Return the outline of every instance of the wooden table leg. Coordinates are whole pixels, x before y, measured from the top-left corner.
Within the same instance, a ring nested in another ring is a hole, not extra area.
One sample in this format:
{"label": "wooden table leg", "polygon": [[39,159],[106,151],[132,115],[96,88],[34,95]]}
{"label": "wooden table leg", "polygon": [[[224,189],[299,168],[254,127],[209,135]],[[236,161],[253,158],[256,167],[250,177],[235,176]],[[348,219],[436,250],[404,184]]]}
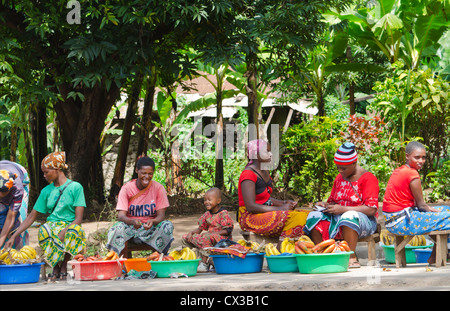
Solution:
{"label": "wooden table leg", "polygon": [[447,254],[448,250],[447,245],[448,234],[438,234],[440,235],[436,235],[436,267],[445,266],[446,266]]}
{"label": "wooden table leg", "polygon": [[406,265],[406,257],[405,246],[410,242],[413,237],[414,236],[407,236],[405,237],[397,235],[395,237],[395,255],[396,267],[398,268],[407,266]]}

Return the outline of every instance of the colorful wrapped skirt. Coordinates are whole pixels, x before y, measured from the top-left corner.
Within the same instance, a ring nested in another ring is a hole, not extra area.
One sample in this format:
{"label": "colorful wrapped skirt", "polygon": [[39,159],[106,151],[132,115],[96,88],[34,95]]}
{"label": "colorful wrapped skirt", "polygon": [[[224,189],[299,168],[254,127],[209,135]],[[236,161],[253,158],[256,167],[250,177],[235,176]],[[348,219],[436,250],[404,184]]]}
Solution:
{"label": "colorful wrapped skirt", "polygon": [[110,229],[108,233],[108,240],[106,246],[107,249],[112,250],[119,254],[122,252],[125,247],[126,242],[132,239],[136,239],[148,245],[160,253],[167,253],[168,250],[173,240],[173,224],[169,220],[165,220],[154,226],[152,226],[149,230],[145,230],[142,226],[138,229],[131,225],[128,225],[120,221],[115,223]]}
{"label": "colorful wrapped skirt", "polygon": [[271,211],[271,212],[260,213],[256,214],[248,212],[245,206],[241,206],[239,209],[239,217],[238,219],[241,229],[247,231],[263,236],[272,237],[277,237],[281,240],[287,237],[292,238],[299,237],[304,234],[303,229],[307,219],[309,212],[308,210]]}
{"label": "colorful wrapped skirt", "polygon": [[306,234],[309,234],[314,228],[322,234],[322,239],[326,240],[331,238],[336,239],[342,239],[341,227],[346,226],[357,232],[359,238],[367,237],[376,232],[377,223],[375,216],[368,216],[363,213],[355,211],[348,211],[340,215],[333,215],[316,211],[314,211],[309,214],[304,230]]}
{"label": "colorful wrapped skirt", "polygon": [[59,240],[58,234],[70,224],[70,223],[60,221],[58,222],[47,222],[40,227],[38,234],[38,238],[39,244],[48,263],[53,267],[55,267],[57,263],[63,261],[65,254],[68,253],[73,256],[81,252],[86,246],[86,239],[84,230],[82,229],[80,225],[73,224],[68,227],[65,234],[64,241]]}
{"label": "colorful wrapped skirt", "polygon": [[389,213],[383,212],[385,219],[387,231],[399,235],[421,235],[428,232],[438,230],[450,230],[450,206],[441,206],[433,206],[442,212],[423,212],[415,208],[404,210],[397,212]]}

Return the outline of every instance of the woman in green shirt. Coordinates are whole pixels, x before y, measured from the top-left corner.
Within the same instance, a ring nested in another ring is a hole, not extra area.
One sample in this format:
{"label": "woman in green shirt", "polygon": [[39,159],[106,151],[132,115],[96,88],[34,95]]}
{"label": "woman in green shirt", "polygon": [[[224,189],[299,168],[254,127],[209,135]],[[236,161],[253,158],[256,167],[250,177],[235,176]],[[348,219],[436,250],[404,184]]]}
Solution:
{"label": "woman in green shirt", "polygon": [[[15,235],[17,235],[31,226],[39,213],[48,215],[46,223],[42,225],[39,230],[38,237],[39,244],[48,263],[53,267],[53,272],[48,276],[53,279],[65,279],[67,276],[67,263],[71,257],[82,251],[86,245],[85,233],[81,227],[84,210],[86,206],[83,188],[80,184],[67,178],[63,170],[68,168],[65,162],[65,152],[55,152],[46,156],[41,163],[41,169],[49,185],[43,188],[31,212],[14,234],[9,241],[15,241]],[[10,242],[4,246],[8,248],[12,246]]]}

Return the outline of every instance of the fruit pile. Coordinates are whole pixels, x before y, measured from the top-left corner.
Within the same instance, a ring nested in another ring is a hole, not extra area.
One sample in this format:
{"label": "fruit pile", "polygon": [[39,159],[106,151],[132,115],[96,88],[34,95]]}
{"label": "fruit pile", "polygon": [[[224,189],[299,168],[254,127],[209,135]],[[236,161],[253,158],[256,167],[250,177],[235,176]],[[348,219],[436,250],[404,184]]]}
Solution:
{"label": "fruit pile", "polygon": [[115,260],[119,259],[119,257],[117,253],[113,251],[109,251],[105,256],[100,256],[102,255],[98,254],[91,256],[85,256],[81,254],[78,254],[74,256],[73,260],[80,261],[98,261]]}
{"label": "fruit pile", "polygon": [[340,241],[336,241],[333,239],[330,239],[323,241],[315,245],[311,248],[307,245],[303,245],[299,244],[300,251],[301,251],[305,254],[315,254],[330,253],[347,252],[351,251],[349,247],[347,242],[344,240]]}
{"label": "fruit pile", "polygon": [[164,261],[185,260],[190,260],[197,259],[197,257],[194,251],[188,247],[184,247],[186,248],[172,250],[168,255],[165,255],[156,251],[147,257],[147,261]]}
{"label": "fruit pile", "polygon": [[256,242],[252,241],[249,241],[242,239],[238,240],[237,243],[241,245],[251,249],[252,251],[259,252],[260,248],[260,244]]}
{"label": "fruit pile", "polygon": [[9,251],[5,249],[0,250],[0,264],[4,264],[8,265],[13,264],[17,264],[34,263],[38,262],[36,250],[32,246],[26,245],[18,251],[15,249],[10,249]]}
{"label": "fruit pile", "polygon": [[326,253],[347,252],[351,251],[348,244],[345,240],[341,241],[335,241],[334,239],[330,239],[317,244],[317,245],[313,243],[311,239],[308,236],[304,235],[297,239],[285,238],[282,242],[280,246],[280,252],[273,243],[268,243],[265,247],[266,256],[288,255],[291,254],[317,254]]}
{"label": "fruit pile", "polygon": [[[395,239],[393,235],[389,234],[389,230],[383,229],[380,233],[380,238],[383,244],[386,245],[394,245]],[[427,245],[426,239],[424,235],[417,235],[412,238],[412,239],[408,244],[408,245],[413,246],[423,246]]]}

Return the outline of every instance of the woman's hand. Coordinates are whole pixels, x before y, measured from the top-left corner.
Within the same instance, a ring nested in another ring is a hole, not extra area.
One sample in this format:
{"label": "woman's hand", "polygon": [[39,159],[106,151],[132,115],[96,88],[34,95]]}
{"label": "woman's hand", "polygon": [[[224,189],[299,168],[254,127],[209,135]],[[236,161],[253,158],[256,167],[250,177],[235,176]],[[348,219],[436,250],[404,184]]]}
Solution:
{"label": "woman's hand", "polygon": [[153,220],[151,220],[147,221],[147,222],[143,224],[143,228],[146,230],[149,230],[153,225]]}
{"label": "woman's hand", "polygon": [[138,229],[143,225],[141,221],[137,219],[133,219],[132,221],[132,225],[133,225],[135,229]]}
{"label": "woman's hand", "polygon": [[58,237],[63,243],[64,241],[65,236],[67,229],[67,227],[65,228],[58,233]]}
{"label": "woman's hand", "polygon": [[336,204],[327,204],[327,205],[326,209],[321,212],[332,214],[335,215],[340,215],[347,211],[346,207]]}

